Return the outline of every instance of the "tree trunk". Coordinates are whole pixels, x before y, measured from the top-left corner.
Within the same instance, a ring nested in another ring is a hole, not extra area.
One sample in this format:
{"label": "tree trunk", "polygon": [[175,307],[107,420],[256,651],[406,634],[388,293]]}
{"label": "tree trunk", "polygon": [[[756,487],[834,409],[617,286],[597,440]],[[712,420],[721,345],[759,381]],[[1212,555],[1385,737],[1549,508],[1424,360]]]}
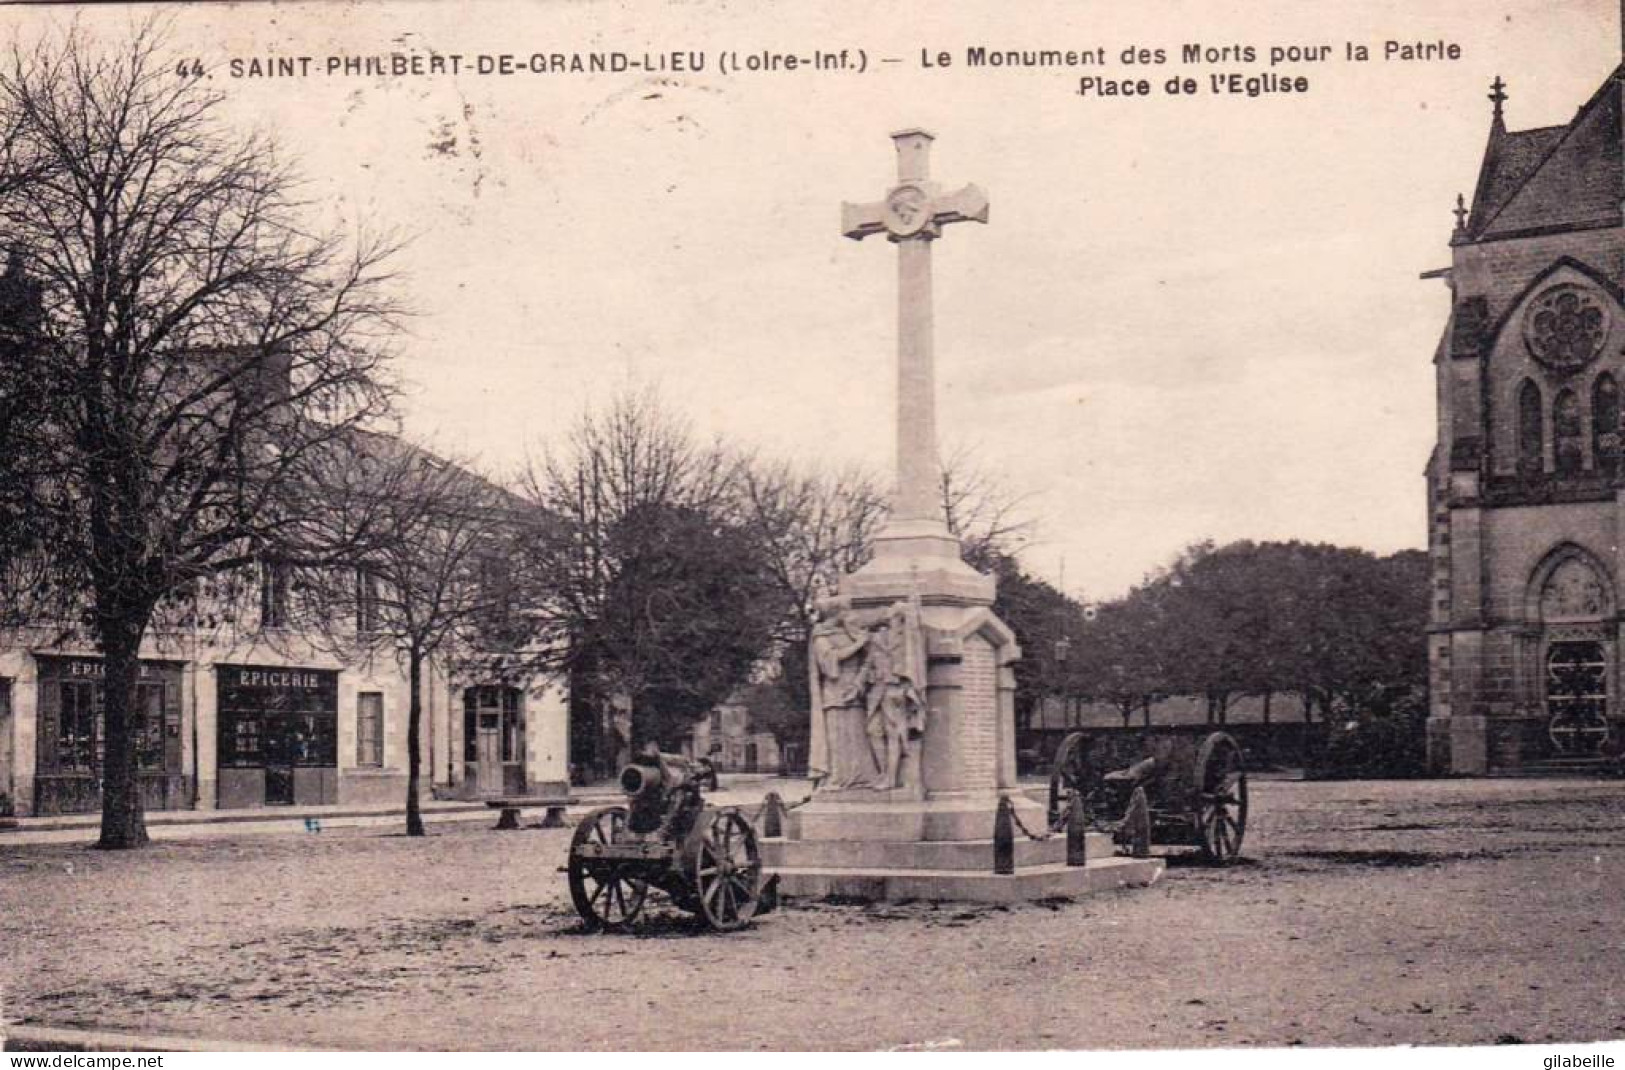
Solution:
{"label": "tree trunk", "polygon": [[104,738],[102,772],[102,821],[98,849],[131,849],[148,843],[136,764],[136,742],[137,736],[135,692],[139,669],[138,656],[142,627],[123,618],[103,622],[99,628],[104,657]]}
{"label": "tree trunk", "polygon": [[422,711],[422,674],[424,657],[415,647],[409,654],[409,711],[407,744],[408,754],[408,777],[406,807],[406,831],[408,836],[424,836],[425,832],[420,809],[420,730]]}

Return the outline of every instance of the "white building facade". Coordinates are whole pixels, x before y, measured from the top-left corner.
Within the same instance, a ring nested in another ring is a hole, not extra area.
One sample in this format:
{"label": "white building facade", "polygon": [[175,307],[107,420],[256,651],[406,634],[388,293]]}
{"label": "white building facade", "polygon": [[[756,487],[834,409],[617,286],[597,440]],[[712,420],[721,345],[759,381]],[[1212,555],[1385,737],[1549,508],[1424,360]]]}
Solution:
{"label": "white building facade", "polygon": [[[281,806],[404,807],[408,770],[409,683],[404,667],[390,652],[348,662],[296,635],[275,635],[233,643],[159,634],[143,645],[136,700],[141,722],[136,756],[146,809],[246,809]],[[18,817],[98,811],[103,740],[103,662],[95,650],[38,630],[13,634],[0,650],[0,790]],[[460,679],[431,666],[422,688],[421,779],[426,795],[469,799],[561,794],[567,785],[568,706],[566,689],[551,679]]]}

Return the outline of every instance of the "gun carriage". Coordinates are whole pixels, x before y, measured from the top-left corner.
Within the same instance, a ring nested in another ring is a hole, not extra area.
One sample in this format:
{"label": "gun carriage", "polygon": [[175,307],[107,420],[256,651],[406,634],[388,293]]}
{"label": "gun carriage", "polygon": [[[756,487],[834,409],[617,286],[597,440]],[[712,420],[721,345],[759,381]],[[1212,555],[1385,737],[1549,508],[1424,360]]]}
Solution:
{"label": "gun carriage", "polygon": [[1087,827],[1113,833],[1116,841],[1138,856],[1148,855],[1153,844],[1196,848],[1205,859],[1224,865],[1239,857],[1246,826],[1248,807],[1247,777],[1241,747],[1231,735],[1198,727],[1169,726],[1135,733],[1071,733],[1063,739],[1052,764],[1048,812],[1051,829],[1064,828],[1072,806],[1077,806]]}
{"label": "gun carriage", "polygon": [[755,830],[737,807],[707,808],[702,797],[703,786],[716,783],[708,764],[669,754],[640,756],[622,770],[619,781],[629,804],[596,809],[583,817],[572,838],[567,869],[571,896],[576,909],[591,928],[612,931],[626,930],[639,916],[651,887],[664,892],[678,907],[698,915],[714,930],[727,931],[745,927],[757,913],[762,893],[762,869]]}

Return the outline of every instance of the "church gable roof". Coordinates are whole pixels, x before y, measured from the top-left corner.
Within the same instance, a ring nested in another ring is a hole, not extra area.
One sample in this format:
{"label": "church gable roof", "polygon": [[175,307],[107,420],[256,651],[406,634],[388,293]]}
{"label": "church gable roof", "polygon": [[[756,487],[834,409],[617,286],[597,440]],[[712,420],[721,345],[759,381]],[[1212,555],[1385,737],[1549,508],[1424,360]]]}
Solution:
{"label": "church gable roof", "polygon": [[1502,134],[1486,158],[1472,209],[1475,218],[1488,220],[1524,183],[1567,131],[1567,124]]}
{"label": "church gable roof", "polygon": [[1527,231],[1618,223],[1625,178],[1621,148],[1620,70],[1616,70],[1568,124],[1513,133],[1493,131],[1481,174],[1472,217],[1471,236],[1477,240],[1508,236]]}

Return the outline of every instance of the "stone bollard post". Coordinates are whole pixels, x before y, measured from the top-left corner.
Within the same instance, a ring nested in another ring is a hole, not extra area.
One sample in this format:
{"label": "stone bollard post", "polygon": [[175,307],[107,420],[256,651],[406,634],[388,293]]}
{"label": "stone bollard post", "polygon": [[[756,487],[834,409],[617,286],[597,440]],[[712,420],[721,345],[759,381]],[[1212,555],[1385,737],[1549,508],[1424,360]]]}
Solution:
{"label": "stone bollard post", "polygon": [[1007,796],[1000,796],[996,813],[993,834],[994,864],[994,873],[1000,875],[1011,875],[1015,873],[1013,808]]}
{"label": "stone bollard post", "polygon": [[770,791],[765,795],[761,834],[763,838],[778,838],[783,836],[784,805],[781,796],[775,791]]}
{"label": "stone bollard post", "polygon": [[1071,799],[1066,812],[1066,865],[1073,867],[1087,865],[1087,830],[1081,798],[1075,793]]}

